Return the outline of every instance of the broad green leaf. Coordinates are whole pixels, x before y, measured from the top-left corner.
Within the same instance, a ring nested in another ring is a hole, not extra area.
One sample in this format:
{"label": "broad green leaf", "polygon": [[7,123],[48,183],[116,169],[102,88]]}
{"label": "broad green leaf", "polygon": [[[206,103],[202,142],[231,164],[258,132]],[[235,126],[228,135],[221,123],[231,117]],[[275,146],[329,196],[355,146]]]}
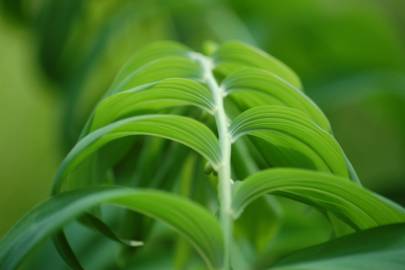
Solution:
{"label": "broad green leaf", "polygon": [[238,101],[250,107],[265,105],[283,105],[300,110],[312,118],[312,120],[325,130],[330,131],[331,129],[329,122],[325,116],[315,103],[314,103],[299,90],[279,77],[268,71],[255,68],[245,68],[228,76],[221,84],[228,94]]}
{"label": "broad green leaf", "polygon": [[301,83],[297,75],[287,66],[275,58],[263,51],[248,45],[235,41],[231,41],[223,44],[219,48],[212,56],[216,64],[217,71],[218,70],[226,75],[243,69],[247,67],[253,67],[263,69],[273,73],[295,87],[301,89]]}
{"label": "broad green leaf", "polygon": [[254,174],[236,185],[233,196],[233,209],[238,216],[243,211],[244,207],[256,199],[266,194],[271,194],[283,196],[315,206],[323,210],[329,211],[349,224],[357,228],[362,229],[393,223],[405,222],[405,211],[399,206],[373,193],[346,179],[332,175],[319,172],[296,169],[270,169]]}
{"label": "broad green leaf", "polygon": [[148,135],[160,137],[172,140],[188,146],[200,154],[215,166],[217,166],[219,159],[219,148],[217,139],[209,128],[196,120],[188,117],[173,115],[155,114],[157,115],[149,115],[137,116],[118,121],[97,130],[89,134],[78,142],[66,157],[59,169],[54,184],[53,192],[57,192],[62,186],[64,180],[69,173],[83,160],[92,153],[107,143],[120,138],[133,135]]}
{"label": "broad green leaf", "polygon": [[127,188],[109,187],[99,187],[97,188],[87,189],[64,193],[56,196],[33,210],[13,227],[0,242],[0,268],[6,270],[16,268],[30,251],[40,242],[89,209],[102,204],[108,204],[126,208],[149,216],[167,224],[183,236],[194,246],[210,268],[219,268],[222,263],[222,253],[223,247],[222,236],[219,224],[214,217],[202,207],[184,198],[162,192],[149,190],[135,190]]}
{"label": "broad green leaf", "polygon": [[193,105],[209,112],[212,111],[214,105],[210,91],[200,83],[189,79],[167,79],[144,85],[131,89],[123,91],[107,97],[101,101],[97,107],[93,118],[91,130],[94,130],[125,116],[136,110],[155,109],[160,109],[173,106]]}
{"label": "broad green leaf", "polygon": [[271,269],[274,270],[368,270],[380,270],[384,269],[395,270],[402,270],[405,265],[405,224],[400,224],[388,225],[370,229],[349,235],[315,246],[311,247],[295,252],[276,263]]}
{"label": "broad green leaf", "polygon": [[164,79],[171,78],[187,78],[199,80],[202,76],[202,71],[201,66],[189,57],[184,57],[174,56],[172,57],[167,57],[156,60],[142,66],[138,69],[135,70],[123,79],[117,82],[117,85],[110,89],[109,94],[118,92],[139,86],[144,84],[151,83]]}
{"label": "broad green leaf", "polygon": [[310,167],[305,165],[308,161],[312,162],[315,168],[322,171],[329,171],[335,174],[343,176],[348,176],[348,171],[344,154],[339,145],[331,135],[302,114],[300,111],[290,108],[282,106],[260,106],[248,110],[237,116],[233,121],[230,128],[232,135],[235,141],[240,137],[246,135],[251,135],[262,139],[270,143],[272,153],[275,159],[285,160],[285,166]]}
{"label": "broad green leaf", "polygon": [[120,82],[137,69],[142,66],[148,63],[165,57],[182,56],[186,56],[190,50],[186,47],[178,43],[170,41],[159,41],[161,42],[156,42],[142,49],[133,56],[124,66],[116,77],[112,87],[113,88]]}

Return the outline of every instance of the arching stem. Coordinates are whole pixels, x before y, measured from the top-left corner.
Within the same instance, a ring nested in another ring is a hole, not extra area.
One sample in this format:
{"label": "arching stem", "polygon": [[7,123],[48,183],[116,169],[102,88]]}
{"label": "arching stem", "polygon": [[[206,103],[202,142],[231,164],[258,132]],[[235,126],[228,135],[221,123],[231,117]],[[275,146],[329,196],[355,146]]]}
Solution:
{"label": "arching stem", "polygon": [[204,73],[203,76],[205,82],[211,91],[214,99],[215,107],[214,115],[216,123],[221,153],[221,161],[217,169],[219,181],[218,186],[220,206],[220,217],[224,238],[224,270],[230,269],[230,251],[232,243],[232,201],[231,192],[232,188],[231,169],[231,136],[228,129],[229,123],[224,107],[223,99],[225,94],[223,89],[218,84],[213,74],[213,64],[211,59],[203,55],[193,53],[192,57],[198,61],[201,65]]}

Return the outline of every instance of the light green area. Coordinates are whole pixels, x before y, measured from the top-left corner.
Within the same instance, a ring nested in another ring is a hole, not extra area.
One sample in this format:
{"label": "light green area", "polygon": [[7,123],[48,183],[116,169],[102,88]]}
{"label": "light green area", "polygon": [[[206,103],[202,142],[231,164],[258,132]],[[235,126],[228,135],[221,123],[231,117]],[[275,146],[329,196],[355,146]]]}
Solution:
{"label": "light green area", "polygon": [[50,186],[58,161],[57,123],[58,117],[57,98],[51,95],[50,86],[45,83],[35,64],[36,59],[33,37],[26,32],[0,18],[0,236],[4,234],[21,216],[39,202],[44,200],[49,194]]}

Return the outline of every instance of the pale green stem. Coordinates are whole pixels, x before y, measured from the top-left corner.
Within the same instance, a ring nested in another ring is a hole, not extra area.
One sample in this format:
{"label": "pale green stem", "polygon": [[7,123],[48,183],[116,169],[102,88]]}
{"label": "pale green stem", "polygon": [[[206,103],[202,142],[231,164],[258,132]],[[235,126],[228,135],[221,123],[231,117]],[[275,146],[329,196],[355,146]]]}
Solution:
{"label": "pale green stem", "polygon": [[200,63],[203,69],[203,78],[212,93],[215,105],[214,115],[216,123],[221,154],[221,160],[217,167],[219,181],[218,186],[220,206],[220,217],[224,238],[224,270],[230,269],[230,250],[232,243],[232,204],[231,191],[232,187],[231,172],[231,136],[228,129],[229,123],[224,107],[223,99],[225,94],[223,89],[218,84],[212,72],[213,64],[210,58],[200,54],[193,53],[192,57]]}

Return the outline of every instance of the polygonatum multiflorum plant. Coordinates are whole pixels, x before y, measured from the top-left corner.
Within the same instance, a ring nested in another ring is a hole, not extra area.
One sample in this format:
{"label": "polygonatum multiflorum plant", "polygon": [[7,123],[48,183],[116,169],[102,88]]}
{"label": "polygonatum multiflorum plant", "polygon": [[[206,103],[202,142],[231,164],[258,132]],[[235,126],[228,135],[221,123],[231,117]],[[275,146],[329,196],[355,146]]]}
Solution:
{"label": "polygonatum multiflorum plant", "polygon": [[[96,106],[77,143],[63,161],[55,179],[51,199],[33,210],[18,222],[2,240],[0,246],[0,269],[15,269],[32,249],[46,237],[51,236],[59,252],[72,269],[83,269],[81,254],[76,254],[69,242],[69,235],[63,231],[65,224],[74,220],[119,243],[122,249],[120,261],[116,268],[130,268],[133,264],[142,269],[142,250],[157,242],[169,243],[165,251],[150,249],[155,260],[168,255],[176,257],[165,269],[389,269],[405,269],[405,218],[404,209],[392,202],[362,187],[351,164],[334,137],[328,120],[319,108],[304,94],[299,78],[284,64],[262,51],[238,42],[229,42],[219,46],[209,45],[205,55],[173,42],[160,42],[147,47],[134,56],[121,70],[110,88]],[[325,243],[286,254],[280,251],[271,260],[278,228],[284,225],[282,214],[294,200],[304,211],[295,211],[296,220],[304,219],[309,208],[324,219],[331,233]]]}

